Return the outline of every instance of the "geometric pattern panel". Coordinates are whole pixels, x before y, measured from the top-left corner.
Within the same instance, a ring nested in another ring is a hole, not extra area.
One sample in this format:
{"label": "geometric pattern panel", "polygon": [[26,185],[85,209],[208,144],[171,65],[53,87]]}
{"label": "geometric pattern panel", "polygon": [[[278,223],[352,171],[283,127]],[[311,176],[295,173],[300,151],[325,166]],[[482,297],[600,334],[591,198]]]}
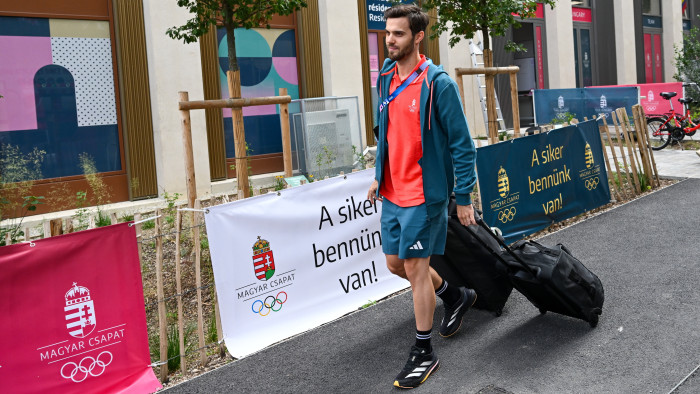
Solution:
{"label": "geometric pattern panel", "polygon": [[[242,98],[276,96],[281,88],[286,88],[292,99],[299,99],[298,64],[296,52],[296,39],[294,29],[266,29],[262,28],[246,29],[235,29],[236,54],[240,73]],[[246,138],[253,155],[282,152],[281,143],[278,106],[274,105],[243,107],[244,123]],[[228,55],[227,35],[224,28],[218,28],[217,32],[219,65],[222,98],[229,98],[226,75],[229,68]],[[230,127],[231,109],[223,109],[227,157],[234,157],[234,149]]]}
{"label": "geometric pattern panel", "polygon": [[10,144],[16,146],[25,154],[36,148],[46,152],[41,167],[43,178],[54,178],[82,174],[78,158],[84,152],[94,159],[98,172],[122,171],[119,128],[117,119],[113,59],[108,21],[98,21],[13,17],[0,17],[0,95],[6,96],[0,102],[0,144]]}
{"label": "geometric pattern panel", "polygon": [[51,43],[49,37],[30,36],[0,36],[0,94],[5,98],[0,99],[0,132],[19,130],[32,130],[37,128],[37,115],[35,106],[34,87],[33,81],[36,72],[45,65],[51,64]]}
{"label": "geometric pattern panel", "polygon": [[111,42],[106,38],[51,37],[51,46],[53,63],[64,67],[70,71],[74,78],[77,110],[77,121],[79,127],[117,124],[117,120]]}

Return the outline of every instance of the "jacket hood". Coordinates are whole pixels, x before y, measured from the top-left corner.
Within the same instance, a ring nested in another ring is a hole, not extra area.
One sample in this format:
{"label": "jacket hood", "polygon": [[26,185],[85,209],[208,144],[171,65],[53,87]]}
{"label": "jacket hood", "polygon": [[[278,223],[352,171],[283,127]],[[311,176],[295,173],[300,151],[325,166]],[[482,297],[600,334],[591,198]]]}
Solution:
{"label": "jacket hood", "polygon": [[[437,76],[443,73],[447,74],[447,72],[443,69],[442,65],[435,65],[430,58],[426,57],[426,61],[428,64],[428,70],[427,79],[430,81],[434,80]],[[397,62],[390,59],[391,58],[386,58],[379,75],[383,75],[390,72],[395,67]]]}

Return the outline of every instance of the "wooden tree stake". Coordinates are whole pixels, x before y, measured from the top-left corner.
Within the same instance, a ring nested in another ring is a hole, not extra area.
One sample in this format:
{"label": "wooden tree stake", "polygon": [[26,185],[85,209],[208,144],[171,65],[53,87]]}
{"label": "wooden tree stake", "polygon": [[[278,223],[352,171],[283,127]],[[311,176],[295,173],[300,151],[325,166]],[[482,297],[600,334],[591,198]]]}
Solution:
{"label": "wooden tree stake", "polygon": [[182,212],[178,210],[176,214],[176,220],[175,255],[176,291],[178,295],[177,299],[178,319],[178,327],[180,351],[181,371],[183,374],[187,371],[186,364],[185,349],[183,301],[182,297],[183,293],[182,289],[181,270],[181,240],[182,218]]}
{"label": "wooden tree stake", "polygon": [[[141,223],[139,223],[134,225],[135,229],[135,233],[137,241],[137,248],[139,256],[139,261],[141,262],[143,261],[142,256],[142,234]],[[134,213],[134,222],[139,222],[141,219],[141,215],[140,213],[136,213],[135,215]]]}
{"label": "wooden tree stake", "polygon": [[217,340],[219,343],[219,356],[224,359],[225,356],[225,346],[222,341],[223,337],[223,332],[222,328],[219,307],[218,300],[215,285],[213,289],[214,294],[215,316],[216,322],[217,336]]}
{"label": "wooden tree stake", "polygon": [[644,134],[644,144],[647,151],[651,163],[651,167],[653,170],[652,179],[655,179],[656,187],[660,187],[660,182],[659,175],[655,161],[653,150],[650,145],[647,133],[646,116],[643,108],[641,105],[633,106],[633,110],[636,108],[640,118],[644,132],[641,134]]}
{"label": "wooden tree stake", "polygon": [[[280,105],[280,117],[283,154],[284,170],[285,177],[292,177],[292,163],[291,142],[289,118],[289,111],[287,102]],[[288,94],[286,88],[281,88],[279,92],[279,96],[287,96]]]}
{"label": "wooden tree stake", "polygon": [[[200,354],[200,362],[202,366],[206,365],[207,359],[205,345],[203,315],[201,272],[201,252],[200,231],[199,227],[200,221],[199,212],[193,212],[194,220],[194,237],[192,241],[195,252],[195,267],[196,277],[197,299],[197,315],[198,331]],[[195,203],[195,209],[201,209],[201,204],[198,199]]]}
{"label": "wooden tree stake", "polygon": [[514,138],[518,138],[521,136],[520,134],[519,103],[518,99],[517,82],[517,74],[513,73],[510,73],[511,96],[512,104],[513,122],[514,134]]}
{"label": "wooden tree stake", "polygon": [[[44,238],[48,238],[51,237],[51,223],[49,222],[44,221],[42,224],[43,226]],[[93,220],[94,222],[94,217]]]}
{"label": "wooden tree stake", "polygon": [[60,219],[52,219],[50,222],[50,232],[51,236],[55,236],[62,235],[63,233],[63,219],[59,218]]}
{"label": "wooden tree stake", "polygon": [[628,165],[623,143],[622,140],[625,139],[622,133],[619,129],[616,112],[611,112],[612,118],[613,123],[615,128],[616,137],[623,162],[624,168],[624,172],[629,185],[632,190],[632,197],[636,195],[634,191],[634,186],[631,175],[629,174],[630,170],[630,166]]}
{"label": "wooden tree stake", "polygon": [[629,157],[632,171],[632,177],[635,186],[636,194],[641,194],[641,188],[639,180],[636,162],[637,161],[635,153],[633,147],[633,145],[630,139],[631,137],[629,132],[625,123],[625,118],[621,112],[625,110],[622,108],[617,110],[618,118],[623,134]]}
{"label": "wooden tree stake", "polygon": [[[188,207],[193,208],[195,199],[197,198],[195,173],[193,151],[192,137],[190,113],[189,110],[180,110],[182,129],[183,148],[185,159],[185,169]],[[188,92],[183,91],[179,92],[179,102],[185,102],[189,101],[189,97]]]}
{"label": "wooden tree stake", "polygon": [[160,348],[160,361],[164,363],[160,368],[160,379],[162,383],[167,380],[168,373],[167,358],[167,317],[164,293],[163,276],[163,259],[162,222],[160,216],[162,211],[157,208],[156,213],[155,233],[156,253],[156,269],[157,291],[159,326]]}
{"label": "wooden tree stake", "polygon": [[[610,163],[607,155],[607,151],[603,137],[602,133],[600,131],[600,126],[599,128],[599,134],[598,132],[601,142],[603,151],[603,155],[606,166],[609,181],[611,181],[611,175],[612,171]],[[613,186],[614,194],[617,196],[618,200],[621,200],[621,196],[617,187],[616,183],[614,181],[610,182]]]}
{"label": "wooden tree stake", "polygon": [[653,187],[654,183],[653,173],[652,172],[648,146],[646,140],[646,121],[641,117],[636,106],[632,108],[632,109],[637,138],[637,145],[644,170],[644,175],[647,180],[647,184],[651,187]]}
{"label": "wooden tree stake", "polygon": [[[619,191],[621,199],[625,199],[628,198],[626,191],[622,184],[622,175],[620,171],[618,160],[615,151],[615,144],[610,135],[608,126],[607,121],[605,117],[603,117],[604,131],[609,142],[614,164],[616,169],[617,178],[620,184]],[[613,179],[613,183],[617,186],[617,185]],[[607,150],[606,155],[607,157]]]}

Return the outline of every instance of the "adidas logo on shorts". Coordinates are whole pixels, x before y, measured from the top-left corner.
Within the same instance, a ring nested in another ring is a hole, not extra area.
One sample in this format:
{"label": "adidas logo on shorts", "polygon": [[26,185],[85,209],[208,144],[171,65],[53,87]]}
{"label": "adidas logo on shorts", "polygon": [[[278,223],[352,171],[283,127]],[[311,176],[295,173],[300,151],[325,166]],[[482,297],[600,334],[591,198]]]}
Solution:
{"label": "adidas logo on shorts", "polygon": [[420,241],[418,241],[408,249],[412,250],[422,250],[424,249]]}

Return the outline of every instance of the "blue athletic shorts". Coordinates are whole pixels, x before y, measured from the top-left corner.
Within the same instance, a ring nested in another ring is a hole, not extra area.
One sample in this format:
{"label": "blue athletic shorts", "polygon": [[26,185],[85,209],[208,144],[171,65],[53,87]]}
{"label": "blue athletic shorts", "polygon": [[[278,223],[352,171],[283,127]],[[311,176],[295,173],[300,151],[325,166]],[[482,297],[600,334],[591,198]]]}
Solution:
{"label": "blue athletic shorts", "polygon": [[428,217],[426,204],[410,207],[400,207],[384,198],[382,203],[381,226],[382,249],[385,254],[392,255],[398,255],[399,259],[428,257],[433,254],[443,255],[445,246],[447,229],[447,210],[433,218]]}

